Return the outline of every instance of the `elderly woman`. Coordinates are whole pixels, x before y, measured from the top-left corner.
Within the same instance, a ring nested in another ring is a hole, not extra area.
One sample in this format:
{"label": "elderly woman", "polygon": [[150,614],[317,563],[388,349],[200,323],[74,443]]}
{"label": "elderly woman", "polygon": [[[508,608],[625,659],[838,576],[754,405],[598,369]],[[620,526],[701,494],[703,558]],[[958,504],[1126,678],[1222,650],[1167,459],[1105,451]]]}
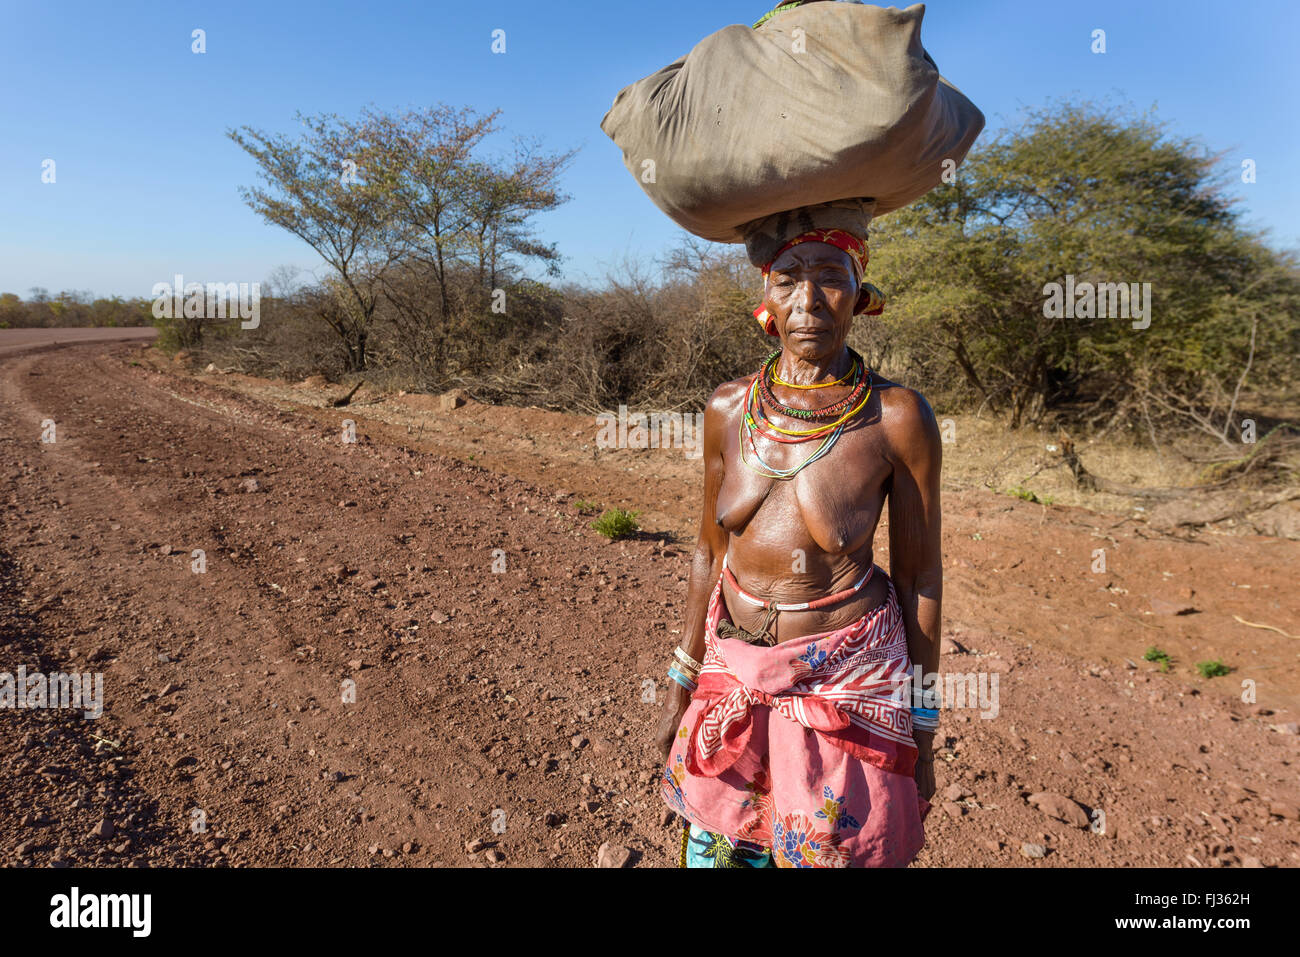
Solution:
{"label": "elderly woman", "polygon": [[[879,292],[863,282],[867,256],[865,219],[820,217],[848,228],[805,228],[820,220],[798,211],[784,215],[748,242],[751,260],[763,263],[764,302],[754,314],[781,345],[754,375],[723,384],[711,395],[704,417],[704,495],[699,537],[690,575],[684,640],[674,652],[667,698],[656,735],[664,758],[662,797],[689,822],[682,839],[682,866],[906,866],[924,845],[923,822],[935,787],[932,748],[937,712],[914,707],[909,682],[913,662],[928,674],[938,668],[942,574],[940,546],[940,439],[932,411],[921,394],[876,375],[846,343],[855,314],[881,312]],[[889,512],[889,572],[873,564],[875,531],[886,502]]]}

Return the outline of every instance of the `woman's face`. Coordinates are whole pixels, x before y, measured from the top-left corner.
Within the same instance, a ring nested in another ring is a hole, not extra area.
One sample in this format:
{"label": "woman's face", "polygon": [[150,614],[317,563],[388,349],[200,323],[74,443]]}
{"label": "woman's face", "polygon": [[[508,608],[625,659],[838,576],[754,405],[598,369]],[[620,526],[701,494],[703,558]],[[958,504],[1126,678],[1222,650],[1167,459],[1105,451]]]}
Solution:
{"label": "woman's face", "polygon": [[773,318],[783,349],[803,359],[811,361],[833,357],[839,353],[849,333],[860,287],[848,252],[828,243],[810,241],[801,243],[782,252],[769,272],[765,290],[765,301],[768,312]]}

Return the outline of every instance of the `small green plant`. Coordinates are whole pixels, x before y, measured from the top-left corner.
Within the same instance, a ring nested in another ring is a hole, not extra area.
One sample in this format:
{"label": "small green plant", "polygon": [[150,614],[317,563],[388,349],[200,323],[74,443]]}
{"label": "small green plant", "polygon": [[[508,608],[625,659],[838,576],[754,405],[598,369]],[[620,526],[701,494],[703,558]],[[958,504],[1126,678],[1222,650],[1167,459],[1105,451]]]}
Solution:
{"label": "small green plant", "polygon": [[1197,662],[1196,666],[1202,677],[1207,678],[1222,676],[1229,674],[1230,670],[1220,659],[1210,660]]}
{"label": "small green plant", "polygon": [[584,514],[599,511],[599,506],[597,503],[583,499],[575,501],[574,506],[579,512]]}
{"label": "small green plant", "polygon": [[1054,503],[1054,499],[1048,496],[1039,498],[1032,490],[1019,486],[1015,486],[1004,491],[1009,494],[1028,502],[1045,505],[1050,505]]}
{"label": "small green plant", "polygon": [[617,508],[606,510],[600,517],[591,523],[591,527],[601,534],[612,540],[627,537],[640,529],[636,519],[641,512],[631,512]]}
{"label": "small green plant", "polygon": [[1159,662],[1161,672],[1169,672],[1171,661],[1170,655],[1154,646],[1150,646],[1143,656],[1144,660],[1152,662]]}

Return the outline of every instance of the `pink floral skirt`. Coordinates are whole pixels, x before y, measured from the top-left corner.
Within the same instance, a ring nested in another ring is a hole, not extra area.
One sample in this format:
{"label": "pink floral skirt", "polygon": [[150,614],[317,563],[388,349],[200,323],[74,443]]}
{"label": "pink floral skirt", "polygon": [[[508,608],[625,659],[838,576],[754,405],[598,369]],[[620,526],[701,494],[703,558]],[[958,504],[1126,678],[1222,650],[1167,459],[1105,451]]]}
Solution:
{"label": "pink floral skirt", "polygon": [[900,867],[909,865],[924,844],[923,822],[931,804],[919,795],[914,777],[916,757],[908,700],[898,689],[911,670],[902,618],[892,580],[887,603],[841,629],[787,641],[769,648],[717,637],[717,624],[726,613],[720,578],[710,600],[706,624],[706,650],[698,686],[684,717],[665,768],[661,792],[666,804],[700,829],[769,847],[778,867]]}

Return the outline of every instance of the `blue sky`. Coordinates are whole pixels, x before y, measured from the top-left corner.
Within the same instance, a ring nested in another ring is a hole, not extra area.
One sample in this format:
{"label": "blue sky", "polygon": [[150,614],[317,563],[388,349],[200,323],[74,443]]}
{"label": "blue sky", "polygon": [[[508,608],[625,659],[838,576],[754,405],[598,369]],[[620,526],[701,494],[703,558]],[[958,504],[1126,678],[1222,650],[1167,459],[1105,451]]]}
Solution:
{"label": "blue sky", "polygon": [[[240,200],[236,189],[257,179],[252,161],[223,134],[234,125],[292,132],[294,111],[354,114],[369,103],[393,110],[444,102],[485,112],[500,108],[503,133],[539,136],[550,150],[580,149],[563,182],[572,202],[537,219],[542,238],[560,245],[566,279],[595,282],[624,255],[651,260],[681,234],[645,197],[598,125],[619,90],[685,53],[701,37],[730,23],[750,23],[767,9],[762,2],[667,0],[648,2],[288,2],[79,2],[4,0],[0,4],[0,290],[26,294],[32,286],[142,296],[177,272],[198,281],[257,281],[284,263],[323,275],[315,255],[296,238],[263,223]],[[1067,96],[1153,107],[1177,134],[1196,137],[1213,150],[1257,162],[1257,183],[1233,185],[1250,223],[1271,229],[1275,246],[1300,247],[1300,125],[1296,121],[1300,3],[1291,0],[1227,3],[1190,0],[1039,2],[1024,0],[935,0],[927,5],[923,41],[944,74],[983,110],[989,122],[984,137],[1016,121],[1021,108]],[[1106,30],[1107,53],[1090,53],[1091,32]],[[207,53],[191,53],[191,31],[205,29]],[[507,53],[491,53],[491,33],[506,30]],[[41,183],[42,160],[56,160],[56,183]]]}

